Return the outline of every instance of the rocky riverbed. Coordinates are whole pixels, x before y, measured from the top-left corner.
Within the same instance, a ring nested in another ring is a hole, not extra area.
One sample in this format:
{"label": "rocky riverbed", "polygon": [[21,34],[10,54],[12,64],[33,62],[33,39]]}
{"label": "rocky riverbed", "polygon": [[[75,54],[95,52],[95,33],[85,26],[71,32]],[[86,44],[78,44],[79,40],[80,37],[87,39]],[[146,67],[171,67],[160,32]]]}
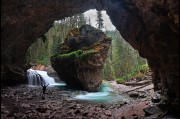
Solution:
{"label": "rocky riverbed", "polygon": [[6,87],[2,88],[1,93],[1,118],[4,119],[46,119],[50,118],[57,119],[121,119],[125,118],[127,119],[131,119],[145,118],[144,114],[143,109],[148,106],[151,105],[150,96],[147,96],[150,98],[145,98],[137,97],[132,99],[132,100],[113,103],[94,102],[88,101],[76,100],[72,98],[74,94],[76,94],[80,92],[81,91],[75,91],[70,89],[65,86],[61,86],[49,87],[47,90],[46,98],[42,100],[42,91],[41,87],[32,87],[30,88],[26,85],[21,85],[17,86],[11,87]]}

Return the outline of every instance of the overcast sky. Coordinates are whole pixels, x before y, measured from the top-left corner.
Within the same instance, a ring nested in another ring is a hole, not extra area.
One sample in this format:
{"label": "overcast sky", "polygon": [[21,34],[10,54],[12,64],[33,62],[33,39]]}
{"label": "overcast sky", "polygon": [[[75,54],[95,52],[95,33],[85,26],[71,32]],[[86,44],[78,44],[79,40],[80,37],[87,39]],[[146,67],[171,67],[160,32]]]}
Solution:
{"label": "overcast sky", "polygon": [[[97,17],[97,13],[95,12],[97,12],[94,8],[93,10],[89,10],[85,12],[84,13],[85,16],[88,20],[90,17],[91,23],[91,25],[97,28],[96,24],[98,23],[96,21]],[[104,24],[107,30],[115,30],[116,29],[110,20],[108,14],[107,16],[106,11],[102,11],[101,14],[102,12],[102,19],[104,20]]]}

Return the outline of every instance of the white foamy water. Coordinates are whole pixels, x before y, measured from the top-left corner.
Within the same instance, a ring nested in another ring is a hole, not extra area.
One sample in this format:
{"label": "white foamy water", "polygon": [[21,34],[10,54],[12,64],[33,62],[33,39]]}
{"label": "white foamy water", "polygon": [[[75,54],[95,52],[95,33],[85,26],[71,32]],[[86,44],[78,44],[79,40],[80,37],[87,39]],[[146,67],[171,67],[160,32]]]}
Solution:
{"label": "white foamy water", "polygon": [[[38,70],[28,69],[27,72],[28,81],[28,85],[31,87],[36,86],[40,86],[42,84],[48,85],[49,83],[49,86],[63,86],[67,84],[63,83],[56,83],[54,79],[54,78],[48,76],[47,72],[46,71],[42,71]],[[41,75],[42,79],[40,77]]]}
{"label": "white foamy water", "polygon": [[99,92],[86,92],[86,94],[83,94],[77,95],[74,97],[75,99],[86,100],[103,101],[110,100],[111,98],[111,93],[113,90],[109,87],[107,83],[103,83],[101,87]]}
{"label": "white foamy water", "polygon": [[90,102],[107,103],[118,103],[129,102],[130,100],[129,96],[127,95],[120,95],[113,90],[109,85],[108,82],[103,82],[100,88],[99,92],[84,92],[74,96],[73,98],[75,99],[82,100]]}
{"label": "white foamy water", "polygon": [[90,93],[77,95],[75,98],[77,99],[86,100],[93,100],[97,99],[97,100],[107,96],[110,94],[107,92],[97,92],[95,93]]}

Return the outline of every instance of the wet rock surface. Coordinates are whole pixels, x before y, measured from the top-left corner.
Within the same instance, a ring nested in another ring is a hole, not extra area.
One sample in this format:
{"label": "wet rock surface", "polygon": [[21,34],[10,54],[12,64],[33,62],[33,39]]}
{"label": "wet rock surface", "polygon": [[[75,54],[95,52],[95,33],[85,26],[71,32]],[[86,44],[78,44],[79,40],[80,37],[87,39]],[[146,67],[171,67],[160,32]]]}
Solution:
{"label": "wet rock surface", "polygon": [[47,74],[51,77],[53,77],[56,83],[57,82],[61,82],[63,80],[59,80],[61,79],[59,78],[57,72],[53,69],[51,65],[50,65],[46,67]]}
{"label": "wet rock surface", "polygon": [[71,91],[67,91],[70,90],[63,87],[52,87],[47,89],[47,93],[44,100],[41,98],[42,94],[42,89],[39,87],[28,89],[30,88],[25,85],[21,85],[17,87],[8,87],[1,90],[1,118],[4,119],[9,118],[34,119],[45,118],[60,119],[58,118],[65,119],[69,118],[76,119],[87,119],[91,118],[98,119],[110,119],[108,118],[115,119],[120,119],[123,115],[127,118],[133,116],[133,114],[135,114],[139,117],[143,117],[144,113],[142,109],[148,106],[151,103],[147,100],[142,102],[143,101],[138,100],[126,103],[93,103],[85,101],[76,100],[72,99],[72,95]]}
{"label": "wet rock surface", "polygon": [[[171,117],[177,119],[177,116],[171,115],[167,115],[167,111],[161,111],[155,104],[151,102],[151,98],[153,95],[153,90],[146,90],[145,92],[147,96],[146,98],[137,97],[134,99],[127,102],[124,101],[112,103],[99,102],[95,102],[79,100],[74,100],[73,96],[81,92],[77,90],[72,90],[65,86],[55,87],[48,87],[45,97],[45,99],[42,99],[42,91],[41,87],[32,87],[30,88],[26,85],[20,85],[18,86],[2,88],[1,93],[1,118],[4,119],[10,118],[14,119],[18,118],[19,119],[43,119],[47,118],[54,119],[92,119],[90,118],[97,119],[124,119],[122,118],[129,119],[149,119],[162,117],[162,119],[165,117]],[[116,84],[116,87],[114,86],[113,90],[122,89],[123,85]],[[111,80],[111,84],[115,85],[114,84]],[[144,115],[147,113],[149,115]]]}
{"label": "wet rock surface", "polygon": [[66,84],[73,88],[80,89],[88,91],[98,91],[102,82],[101,71],[103,67],[103,65],[106,59],[109,48],[111,44],[111,39],[106,36],[103,32],[89,25],[84,25],[77,29],[78,28],[73,29],[69,32],[64,40],[64,43],[60,45],[60,47],[59,54],[53,55],[51,58],[51,64],[54,69],[58,74],[58,75],[61,79],[62,80],[66,82]]}

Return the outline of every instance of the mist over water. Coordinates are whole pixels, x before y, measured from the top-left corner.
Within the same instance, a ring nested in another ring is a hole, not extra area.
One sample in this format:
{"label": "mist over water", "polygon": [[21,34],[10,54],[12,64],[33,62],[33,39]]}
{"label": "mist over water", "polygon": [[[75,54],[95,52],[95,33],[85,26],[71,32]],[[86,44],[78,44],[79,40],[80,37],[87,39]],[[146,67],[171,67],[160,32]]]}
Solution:
{"label": "mist over water", "polygon": [[[47,72],[46,71],[42,71],[38,70],[28,69],[27,71],[28,85],[31,87],[36,86],[40,86],[44,84],[47,85],[49,84],[49,86],[63,86],[67,84],[63,83],[56,83],[54,79],[54,78],[48,76]],[[42,79],[40,77],[41,75]]]}
{"label": "mist over water", "polygon": [[113,90],[109,85],[108,82],[103,82],[100,88],[99,92],[85,92],[81,94],[74,96],[74,99],[82,100],[87,101],[94,102],[109,103],[124,102],[129,102],[130,100],[130,98],[126,95],[120,95]]}

